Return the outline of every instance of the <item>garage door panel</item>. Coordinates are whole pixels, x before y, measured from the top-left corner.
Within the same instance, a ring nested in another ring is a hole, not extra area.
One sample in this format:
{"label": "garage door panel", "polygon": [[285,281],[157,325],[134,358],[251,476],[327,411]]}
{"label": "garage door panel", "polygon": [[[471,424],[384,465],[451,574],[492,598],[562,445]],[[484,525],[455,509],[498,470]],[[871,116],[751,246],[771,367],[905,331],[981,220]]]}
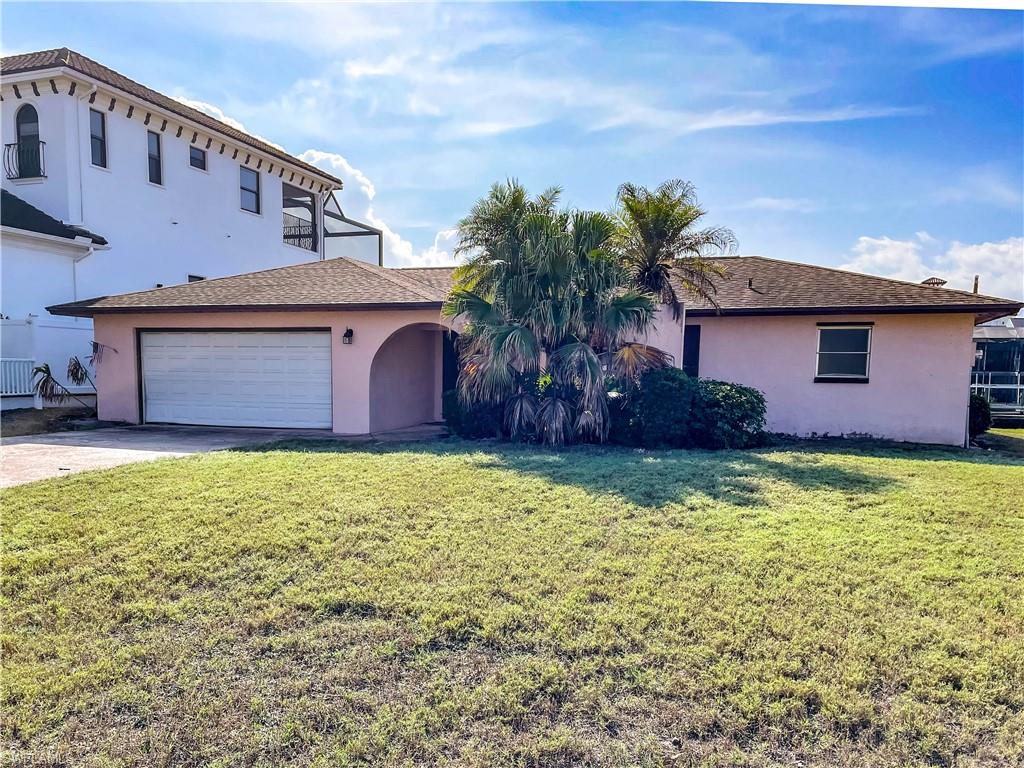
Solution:
{"label": "garage door panel", "polygon": [[144,417],[146,421],[211,425],[328,428],[332,425],[331,388],[331,345],[329,332],[219,332],[144,332],[141,338],[143,373]]}

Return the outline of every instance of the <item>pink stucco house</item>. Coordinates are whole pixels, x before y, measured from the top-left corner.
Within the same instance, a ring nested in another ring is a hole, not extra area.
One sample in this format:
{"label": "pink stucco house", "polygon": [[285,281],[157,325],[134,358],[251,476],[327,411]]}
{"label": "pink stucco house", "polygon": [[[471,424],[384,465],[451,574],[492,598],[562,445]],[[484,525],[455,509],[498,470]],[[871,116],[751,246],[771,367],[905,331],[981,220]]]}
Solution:
{"label": "pink stucco house", "polygon": [[[441,392],[454,385],[456,369],[449,324],[439,313],[451,281],[451,269],[388,269],[348,259],[334,259],[49,307],[52,314],[93,318],[98,349],[97,376],[99,417],[106,420],[213,425],[321,428],[354,435],[405,427],[441,419]],[[728,277],[718,281],[718,308],[702,303],[689,304],[681,323],[664,313],[647,341],[669,353],[691,374],[754,386],[766,394],[770,430],[795,435],[867,435],[896,440],[957,445],[964,444],[975,323],[1020,311],[1020,302],[760,257],[723,258]]]}

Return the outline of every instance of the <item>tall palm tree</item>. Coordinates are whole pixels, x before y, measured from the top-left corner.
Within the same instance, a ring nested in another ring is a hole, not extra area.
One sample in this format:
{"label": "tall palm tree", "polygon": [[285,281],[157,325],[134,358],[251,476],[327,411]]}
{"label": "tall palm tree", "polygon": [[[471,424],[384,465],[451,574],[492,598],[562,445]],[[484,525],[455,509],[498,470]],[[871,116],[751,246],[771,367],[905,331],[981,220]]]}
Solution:
{"label": "tall palm tree", "polygon": [[676,285],[689,295],[705,299],[716,305],[713,277],[723,277],[724,271],[707,257],[734,251],[736,240],[731,230],[721,227],[695,228],[696,223],[706,214],[698,203],[693,185],[676,178],[663,183],[653,190],[629,183],[620,186],[617,196],[618,204],[616,246],[634,288],[652,293],[661,303],[671,307],[675,320],[680,319],[682,306]]}
{"label": "tall palm tree", "polygon": [[445,315],[466,321],[460,340],[459,394],[464,402],[502,405],[506,432],[515,439],[536,439],[554,446],[583,439],[604,440],[608,431],[606,376],[635,378],[648,368],[666,364],[663,352],[633,341],[653,323],[656,306],[652,295],[629,288],[629,276],[611,248],[617,227],[611,217],[599,213],[557,210],[558,189],[532,199],[516,181],[495,185],[459,224],[461,251],[470,258],[455,273],[455,285],[444,308]]}

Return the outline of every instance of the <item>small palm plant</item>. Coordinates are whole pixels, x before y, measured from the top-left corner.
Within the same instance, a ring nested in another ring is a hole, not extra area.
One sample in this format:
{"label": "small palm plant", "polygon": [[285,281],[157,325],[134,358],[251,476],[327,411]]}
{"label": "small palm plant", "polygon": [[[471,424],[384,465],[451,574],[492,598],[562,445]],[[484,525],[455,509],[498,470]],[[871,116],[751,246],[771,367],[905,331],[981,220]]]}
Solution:
{"label": "small palm plant", "polygon": [[553,446],[585,439],[604,441],[608,432],[607,378],[638,377],[645,369],[666,365],[670,359],[661,351],[634,341],[650,327],[655,315],[655,298],[645,291],[630,289],[630,277],[612,249],[616,228],[613,218],[600,213],[556,210],[560,190],[552,189],[532,199],[521,185],[512,181],[495,186],[460,224],[460,251],[469,255],[467,263],[456,270],[455,285],[444,308],[445,315],[463,319],[459,395],[465,404],[495,404],[503,406],[505,429],[514,439],[535,439]]}
{"label": "small palm plant", "polygon": [[734,251],[736,242],[732,231],[724,227],[694,228],[706,212],[699,204],[692,184],[676,179],[662,183],[653,190],[627,183],[619,188],[617,198],[618,206],[615,245],[635,289],[652,293],[660,303],[669,306],[676,321],[681,317],[682,305],[677,286],[689,295],[705,299],[715,306],[713,278],[724,276],[724,271],[707,257]]}
{"label": "small palm plant", "polygon": [[[48,363],[43,363],[33,368],[33,390],[40,398],[61,404],[74,400],[80,403],[83,407],[90,408],[92,407],[70,390],[54,376]],[[77,386],[81,386],[87,383],[95,389],[95,385],[89,373],[88,367],[77,357],[73,357],[69,360],[66,373],[68,380]]]}

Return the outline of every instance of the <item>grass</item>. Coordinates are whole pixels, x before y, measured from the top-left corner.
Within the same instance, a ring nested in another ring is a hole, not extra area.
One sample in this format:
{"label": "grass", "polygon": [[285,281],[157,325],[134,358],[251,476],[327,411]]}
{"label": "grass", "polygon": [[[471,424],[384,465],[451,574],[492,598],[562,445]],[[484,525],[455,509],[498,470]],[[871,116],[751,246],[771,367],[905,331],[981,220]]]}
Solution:
{"label": "grass", "polygon": [[997,450],[1010,455],[1024,457],[1024,428],[999,426],[992,428],[977,439],[978,444],[987,449]]}
{"label": "grass", "polygon": [[1024,761],[1024,460],[996,452],[814,444],[720,453],[583,449],[561,452],[452,441],[438,444],[348,448],[303,443],[147,463],[28,485],[3,492],[2,732],[10,760],[48,759],[74,765],[347,766],[1008,766]]}

